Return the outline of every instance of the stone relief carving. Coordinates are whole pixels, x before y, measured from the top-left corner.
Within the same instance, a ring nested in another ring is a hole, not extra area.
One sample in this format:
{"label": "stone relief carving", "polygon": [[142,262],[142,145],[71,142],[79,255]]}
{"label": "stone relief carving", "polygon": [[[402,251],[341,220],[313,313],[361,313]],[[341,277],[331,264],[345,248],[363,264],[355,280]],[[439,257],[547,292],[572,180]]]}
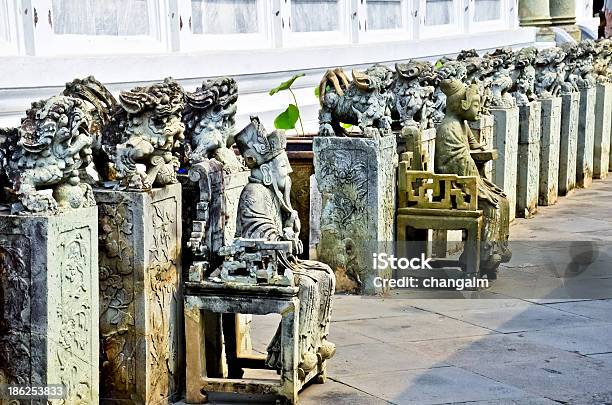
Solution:
{"label": "stone relief carving", "polygon": [[227,77],[206,81],[192,93],[186,92],[185,97],[186,104],[183,119],[186,128],[185,133],[187,141],[186,145],[191,150],[186,153],[191,164],[200,162],[206,158],[214,158],[221,162],[228,173],[243,170],[243,166],[231,148],[234,142],[236,106],[238,95],[238,87],[234,79]]}
{"label": "stone relief carving", "polygon": [[534,65],[536,71],[535,92],[539,98],[546,98],[557,97],[560,93],[562,84],[565,78],[565,65],[564,61],[566,56],[565,52],[559,47],[553,47],[540,50],[535,60]]}
{"label": "stone relief carving", "polygon": [[[3,130],[5,139],[3,143],[5,165],[5,173],[10,181],[15,197],[19,200],[11,206],[14,213],[54,213],[61,209],[87,207],[95,205],[90,185],[80,182],[79,170],[91,162],[93,141],[90,135],[91,117],[86,110],[86,106],[82,100],[64,96],[55,96],[46,100],[34,102],[17,130]],[[42,191],[49,188],[51,192]]]}
{"label": "stone relief carving", "polygon": [[425,129],[434,127],[433,119],[434,107],[433,95],[436,88],[437,77],[432,64],[428,62],[415,61],[411,61],[407,63],[395,65],[396,72],[396,76],[392,90],[394,97],[394,102],[392,112],[395,112],[399,117],[400,122],[403,127],[410,126]]}
{"label": "stone relief carving", "polygon": [[135,335],[134,288],[134,253],[130,237],[133,231],[133,213],[126,201],[118,204],[99,204],[99,285],[101,305],[100,310],[101,359],[102,376],[108,378],[101,378],[101,397],[127,397],[134,391],[135,379],[135,368],[133,352],[136,342],[132,339]]}
{"label": "stone relief carving", "polygon": [[[299,287],[300,308],[299,321],[299,375],[302,380],[310,371],[335,354],[335,345],[327,340],[335,282],[334,272],[324,263],[297,259],[296,255],[300,253],[303,247],[299,238],[300,224],[297,213],[292,207],[290,199],[291,181],[289,176],[291,169],[285,149],[286,143],[285,133],[276,131],[268,134],[256,117],[251,117],[251,123],[236,136],[236,142],[247,165],[251,170],[251,176],[240,197],[238,209],[237,236],[246,239],[263,239],[269,242],[289,241],[292,254],[280,254],[279,267],[284,270],[285,277],[293,276],[292,282]],[[267,365],[274,369],[281,369],[281,340],[280,325],[268,348]]]}
{"label": "stone relief carving", "polygon": [[534,66],[535,60],[537,56],[537,49],[534,47],[526,47],[516,52],[514,61],[515,69],[513,77],[513,82],[514,84],[512,89],[517,105],[522,106],[527,105],[531,102],[536,100],[535,87],[535,80],[536,74]]}
{"label": "stone relief carving", "polygon": [[478,142],[466,122],[478,120],[480,112],[480,97],[478,85],[473,84],[467,87],[458,80],[449,79],[442,82],[441,86],[447,97],[447,110],[445,118],[438,128],[436,140],[435,166],[434,172],[440,174],[456,174],[460,176],[473,176],[477,177],[478,193],[478,208],[483,210],[484,220],[484,227],[480,253],[481,273],[487,274],[489,278],[496,278],[497,268],[503,262],[510,261],[511,253],[508,247],[509,227],[509,208],[508,201],[503,191],[487,179],[480,176],[478,169],[470,154],[470,150],[483,150],[482,146]]}
{"label": "stone relief carving", "polygon": [[319,85],[319,93],[321,108],[319,112],[319,136],[347,136],[346,131],[341,124],[357,125],[365,137],[387,136],[391,133],[391,107],[392,95],[389,89],[393,82],[393,72],[385,66],[375,65],[362,72],[353,69],[352,75],[353,81],[349,80],[341,68],[327,71]]}
{"label": "stone relief carving", "polygon": [[[122,92],[119,97],[124,119],[115,118],[118,134],[110,135],[110,139],[123,138],[123,142],[117,145],[116,154],[116,175],[120,179],[117,189],[140,190],[150,190],[154,185],[161,186],[177,183],[176,173],[180,165],[178,154],[180,142],[184,140],[184,125],[181,121],[184,104],[184,95],[181,86],[171,78],[167,78],[163,82],[144,87],[137,87],[129,91]],[[139,169],[138,164],[144,165],[145,170]]]}

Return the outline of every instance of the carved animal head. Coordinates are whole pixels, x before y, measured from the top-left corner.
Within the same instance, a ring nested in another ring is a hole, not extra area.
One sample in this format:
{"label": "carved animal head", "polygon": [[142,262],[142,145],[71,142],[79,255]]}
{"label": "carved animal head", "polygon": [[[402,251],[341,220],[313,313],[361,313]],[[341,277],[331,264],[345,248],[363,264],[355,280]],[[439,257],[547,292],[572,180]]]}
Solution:
{"label": "carved animal head", "polygon": [[358,88],[363,91],[370,92],[376,91],[382,92],[390,88],[394,79],[394,72],[386,66],[376,64],[367,69],[363,72],[360,72],[354,69],[352,70],[353,81]]}
{"label": "carved animal head", "polygon": [[459,52],[456,59],[459,61],[465,60],[469,58],[478,58],[479,56],[478,52],[474,49],[470,49],[468,50],[463,50]]}
{"label": "carved animal head", "polygon": [[398,79],[406,81],[410,81],[416,79],[429,78],[433,78],[434,74],[434,70],[432,64],[428,62],[418,61],[413,60],[406,63],[396,63],[395,68],[397,73]]}
{"label": "carved animal head", "polygon": [[515,66],[519,69],[523,69],[528,66],[533,65],[538,53],[537,48],[533,47],[526,47],[519,50],[515,55]]}
{"label": "carved animal head", "polygon": [[194,138],[207,130],[214,129],[221,131],[226,139],[232,135],[235,123],[235,116],[237,109],[236,105],[238,98],[238,87],[234,79],[229,77],[224,77],[206,81],[192,93],[187,92],[185,95],[185,111],[183,115],[183,121],[186,126],[186,136],[192,143]]}
{"label": "carved animal head", "polygon": [[73,140],[80,135],[89,136],[91,117],[87,114],[85,104],[82,100],[64,96],[55,96],[45,100],[32,103],[31,108],[27,111],[26,116],[22,121],[19,131],[18,147],[30,154],[47,154],[47,151],[61,158],[70,157],[68,150]]}
{"label": "carved animal head", "polygon": [[444,63],[437,71],[438,81],[440,82],[445,79],[454,78],[460,80],[464,80],[467,76],[467,69],[465,64],[461,61],[455,61],[451,60]]}
{"label": "carved animal head", "polygon": [[175,141],[184,139],[183,131],[185,127],[181,120],[184,107],[184,93],[182,88],[174,79],[168,78],[163,82],[144,87],[137,87],[129,91],[121,92],[119,98],[122,107],[127,113],[128,119],[126,131],[127,136],[135,136],[143,138],[151,142],[155,148],[170,150],[175,146]]}
{"label": "carved animal head", "polygon": [[556,65],[563,62],[567,54],[561,48],[557,47],[551,47],[542,50],[539,52],[535,60],[534,64],[539,66]]}

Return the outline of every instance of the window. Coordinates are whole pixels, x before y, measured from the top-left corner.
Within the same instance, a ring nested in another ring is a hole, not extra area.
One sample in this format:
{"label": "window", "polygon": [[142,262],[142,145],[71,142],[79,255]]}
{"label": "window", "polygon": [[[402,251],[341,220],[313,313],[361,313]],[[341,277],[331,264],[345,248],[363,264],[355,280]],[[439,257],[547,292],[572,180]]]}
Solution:
{"label": "window", "polygon": [[150,34],[149,11],[147,0],[52,0],[53,32],[57,34],[130,36],[137,35],[146,35]]}
{"label": "window", "polygon": [[462,34],[464,29],[464,18],[465,14],[460,6],[461,0],[420,0],[421,19],[420,38],[435,37]]}
{"label": "window", "polygon": [[425,9],[425,26],[432,26],[455,24],[458,16],[455,10],[454,0],[426,0]]}
{"label": "window", "polygon": [[402,17],[402,2],[399,0],[367,0],[367,30],[380,30],[399,29],[403,28]]}
{"label": "window", "polygon": [[284,36],[283,43],[288,46],[305,46],[322,45],[347,42],[348,37],[347,32],[347,27],[348,13],[346,13],[348,0],[289,0],[288,20],[288,26],[283,27]]}
{"label": "window", "polygon": [[167,1],[163,0],[31,0],[33,8],[37,10],[37,16],[49,16],[39,20],[34,32],[35,54],[49,54],[140,53],[164,52],[169,50],[169,43],[167,22]]}
{"label": "window", "polygon": [[470,14],[469,32],[482,32],[498,30],[505,28],[510,24],[509,19],[511,12],[509,9],[509,0],[472,0]]}
{"label": "window", "polygon": [[271,47],[271,21],[268,0],[188,0],[191,16],[191,35],[184,38],[184,43],[180,44],[183,50],[202,50],[217,49],[221,50],[234,49],[248,49],[267,48]]}
{"label": "window", "polygon": [[474,5],[474,13],[473,22],[480,22],[496,20],[501,20],[501,0],[475,0]]}
{"label": "window", "polygon": [[0,1],[0,54],[13,54],[17,52],[17,40],[15,28],[16,28],[16,16],[13,8],[12,1]]}

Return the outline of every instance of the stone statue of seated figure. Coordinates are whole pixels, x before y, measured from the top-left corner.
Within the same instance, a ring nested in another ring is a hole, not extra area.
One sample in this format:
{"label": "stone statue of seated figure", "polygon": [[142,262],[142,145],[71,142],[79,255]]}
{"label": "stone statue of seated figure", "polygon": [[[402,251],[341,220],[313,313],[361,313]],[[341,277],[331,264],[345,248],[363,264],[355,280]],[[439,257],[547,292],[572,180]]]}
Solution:
{"label": "stone statue of seated figure", "polygon": [[[302,251],[303,247],[299,238],[300,224],[297,213],[292,207],[290,199],[291,181],[289,175],[292,171],[285,149],[286,139],[283,131],[267,134],[257,117],[251,117],[251,123],[234,138],[247,166],[251,169],[249,181],[242,192],[239,200],[236,229],[236,236],[245,239],[263,239],[271,242],[282,241],[291,241],[291,253],[280,253],[278,267],[288,270],[283,274],[292,274],[294,285],[299,286],[299,356],[298,375],[302,378],[321,363],[335,354],[335,345],[327,340],[335,283],[335,275],[329,266],[319,262],[296,259],[296,255]],[[269,367],[281,370],[281,340],[280,325],[268,348],[268,353],[266,362]]]}
{"label": "stone statue of seated figure", "polygon": [[486,274],[491,279],[496,278],[497,269],[502,262],[508,262],[512,256],[508,247],[509,227],[509,202],[501,189],[484,177],[480,176],[477,166],[470,153],[471,150],[483,150],[470,129],[466,121],[476,121],[479,117],[481,108],[479,90],[477,85],[466,86],[461,81],[454,79],[446,79],[441,82],[441,88],[447,98],[446,109],[446,114],[437,131],[435,150],[434,172],[441,174],[455,174],[461,176],[476,176],[478,188],[478,209],[483,211],[484,221],[480,257],[481,274]]}

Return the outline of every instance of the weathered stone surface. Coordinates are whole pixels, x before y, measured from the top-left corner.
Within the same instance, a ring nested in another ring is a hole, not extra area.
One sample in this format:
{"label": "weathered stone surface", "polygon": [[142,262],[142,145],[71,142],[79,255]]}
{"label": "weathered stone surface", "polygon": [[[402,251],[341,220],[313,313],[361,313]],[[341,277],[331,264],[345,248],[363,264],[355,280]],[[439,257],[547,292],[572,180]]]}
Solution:
{"label": "weathered stone surface", "polygon": [[98,323],[98,246],[97,207],[89,207],[49,216],[20,216],[0,215],[0,383],[29,385],[62,384],[67,388],[67,396],[62,400],[52,401],[58,404],[97,404],[99,388],[98,371],[99,358]]}
{"label": "weathered stone surface", "polygon": [[494,129],[492,147],[498,150],[499,158],[493,161],[492,175],[491,179],[495,184],[503,189],[508,199],[510,208],[510,221],[514,220],[516,216],[517,169],[518,147],[519,110],[516,106],[512,108],[491,108],[491,112],[494,119]]}
{"label": "weathered stone surface", "polygon": [[519,134],[518,157],[517,186],[517,198],[516,217],[529,217],[535,213],[537,209],[539,187],[540,155],[541,108],[540,102],[534,101],[529,104],[519,107]]}
{"label": "weathered stone surface", "polygon": [[339,137],[316,137],[313,145],[315,172],[318,188],[321,195],[321,214],[319,218],[312,218],[311,223],[319,222],[314,228],[320,229],[317,250],[319,260],[330,265],[336,272],[337,277],[341,278],[340,272],[361,280],[362,292],[373,293],[377,291],[373,283],[375,276],[390,277],[390,274],[379,274],[371,268],[372,252],[391,251],[394,238],[394,220],[396,193],[396,174],[397,158],[395,137],[385,137],[378,139]]}
{"label": "weathered stone surface", "polygon": [[594,137],[595,125],[595,110],[596,88],[592,87],[581,90],[580,95],[579,126],[578,130],[577,145],[576,183],[577,187],[588,187],[592,184],[593,170]]}
{"label": "weathered stone surface", "polygon": [[593,177],[597,179],[602,179],[606,177],[609,169],[610,145],[610,140],[612,121],[612,83],[598,84],[596,88],[595,121],[594,146],[593,173]]}
{"label": "weathered stone surface", "polygon": [[541,132],[540,153],[539,196],[538,201],[539,205],[547,206],[553,204],[557,201],[558,193],[559,163],[559,158],[561,126],[561,113],[562,101],[559,96],[540,100],[542,105],[541,122]]}
{"label": "weathered stone surface", "polygon": [[558,191],[559,195],[566,195],[575,188],[576,180],[577,141],[579,114],[580,96],[579,92],[562,93],[561,129],[559,159],[559,178]]}
{"label": "weathered stone surface", "polygon": [[[492,114],[480,115],[479,120],[468,123],[477,139],[486,149],[490,149],[494,148],[493,142],[494,136],[494,126],[495,120]],[[484,173],[488,179],[492,179],[493,161],[488,161],[485,165]]]}
{"label": "weathered stone surface", "polygon": [[99,246],[100,282],[100,326],[101,362],[100,367],[101,403],[117,403],[115,402],[156,404],[178,399],[181,374],[181,356],[180,335],[182,314],[181,273],[181,185],[174,184],[144,192],[129,192],[98,189],[94,191],[99,210],[100,238]]}

